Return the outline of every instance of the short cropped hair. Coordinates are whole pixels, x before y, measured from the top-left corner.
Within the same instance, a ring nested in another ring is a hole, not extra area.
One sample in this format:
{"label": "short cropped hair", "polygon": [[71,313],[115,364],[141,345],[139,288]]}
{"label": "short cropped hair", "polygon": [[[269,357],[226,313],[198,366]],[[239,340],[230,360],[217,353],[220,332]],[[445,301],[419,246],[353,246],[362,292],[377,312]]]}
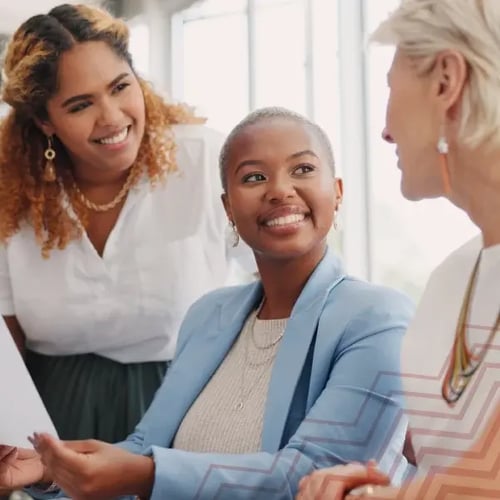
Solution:
{"label": "short cropped hair", "polygon": [[230,149],[236,137],[249,127],[263,122],[267,122],[278,119],[290,121],[304,125],[317,139],[323,149],[333,176],[335,176],[335,163],[333,151],[330,140],[321,127],[300,114],[281,107],[265,107],[257,110],[251,113],[238,123],[229,134],[222,147],[219,158],[220,177],[224,191],[226,191],[227,183],[226,173],[227,169],[227,163]]}

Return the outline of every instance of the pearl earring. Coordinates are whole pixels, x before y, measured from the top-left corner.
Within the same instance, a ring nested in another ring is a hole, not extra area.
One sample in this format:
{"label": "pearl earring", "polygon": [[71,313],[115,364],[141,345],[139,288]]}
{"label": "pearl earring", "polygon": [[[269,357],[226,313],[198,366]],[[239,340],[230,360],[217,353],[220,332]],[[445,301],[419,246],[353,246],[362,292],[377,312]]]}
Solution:
{"label": "pearl earring", "polygon": [[440,154],[448,154],[449,150],[449,146],[448,143],[446,139],[443,135],[441,135],[438,141],[437,145],[437,149]]}

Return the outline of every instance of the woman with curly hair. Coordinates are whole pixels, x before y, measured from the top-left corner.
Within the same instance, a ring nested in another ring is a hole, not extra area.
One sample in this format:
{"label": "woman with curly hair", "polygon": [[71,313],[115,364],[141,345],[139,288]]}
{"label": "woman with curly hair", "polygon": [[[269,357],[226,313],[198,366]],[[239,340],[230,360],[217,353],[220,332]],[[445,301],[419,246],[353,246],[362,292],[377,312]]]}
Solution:
{"label": "woman with curly hair", "polygon": [[162,380],[174,350],[179,324],[188,307],[202,294],[224,283],[228,268],[224,232],[226,221],[218,196],[216,165],[220,142],[218,134],[206,128],[187,108],[165,103],[134,71],[128,48],[129,32],[124,22],[97,8],[81,5],[60,5],[45,15],[36,15],[22,24],[8,44],[4,60],[2,98],[11,108],[0,129],[0,311],[17,343],[60,436],[68,439],[97,438],[112,442],[125,438],[142,416]]}

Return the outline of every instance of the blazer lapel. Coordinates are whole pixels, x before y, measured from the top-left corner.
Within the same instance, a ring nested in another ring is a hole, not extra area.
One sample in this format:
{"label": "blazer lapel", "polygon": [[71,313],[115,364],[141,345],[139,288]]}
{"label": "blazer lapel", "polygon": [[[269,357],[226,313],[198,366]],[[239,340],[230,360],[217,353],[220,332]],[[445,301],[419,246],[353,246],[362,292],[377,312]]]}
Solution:
{"label": "blazer lapel", "polygon": [[[200,331],[192,332],[197,338],[192,347],[188,343],[171,367],[157,397],[165,399],[162,403],[156,402],[154,406],[168,408],[168,418],[160,419],[150,426],[145,441],[152,441],[156,444],[161,443],[165,446],[170,446],[183,419],[190,407],[222,362],[242,328],[252,309],[256,307],[262,295],[262,289],[260,283],[254,283],[242,289],[240,293],[234,295],[226,302],[216,304],[217,314],[211,309],[208,313],[208,320],[203,327],[207,333]],[[192,328],[201,329],[196,321]]]}
{"label": "blazer lapel", "polygon": [[340,262],[328,249],[325,255],[312,274],[294,306],[283,337],[274,365],[269,387],[265,412],[262,439],[262,451],[275,453],[279,448],[294,394],[312,341],[316,332],[319,319],[330,290],[343,279],[344,275]]}

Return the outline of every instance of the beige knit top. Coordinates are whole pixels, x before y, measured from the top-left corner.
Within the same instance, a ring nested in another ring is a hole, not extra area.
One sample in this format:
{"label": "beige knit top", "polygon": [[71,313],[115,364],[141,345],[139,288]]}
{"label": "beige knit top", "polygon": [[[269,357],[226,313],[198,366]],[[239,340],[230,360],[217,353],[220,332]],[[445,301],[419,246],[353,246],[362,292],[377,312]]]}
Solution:
{"label": "beige knit top", "polygon": [[229,453],[250,453],[260,451],[264,412],[270,378],[275,357],[288,319],[262,320],[257,318],[258,311],[254,311],[247,320],[241,332],[226,357],[192,405],[185,416],[174,439],[173,448],[196,452]]}

